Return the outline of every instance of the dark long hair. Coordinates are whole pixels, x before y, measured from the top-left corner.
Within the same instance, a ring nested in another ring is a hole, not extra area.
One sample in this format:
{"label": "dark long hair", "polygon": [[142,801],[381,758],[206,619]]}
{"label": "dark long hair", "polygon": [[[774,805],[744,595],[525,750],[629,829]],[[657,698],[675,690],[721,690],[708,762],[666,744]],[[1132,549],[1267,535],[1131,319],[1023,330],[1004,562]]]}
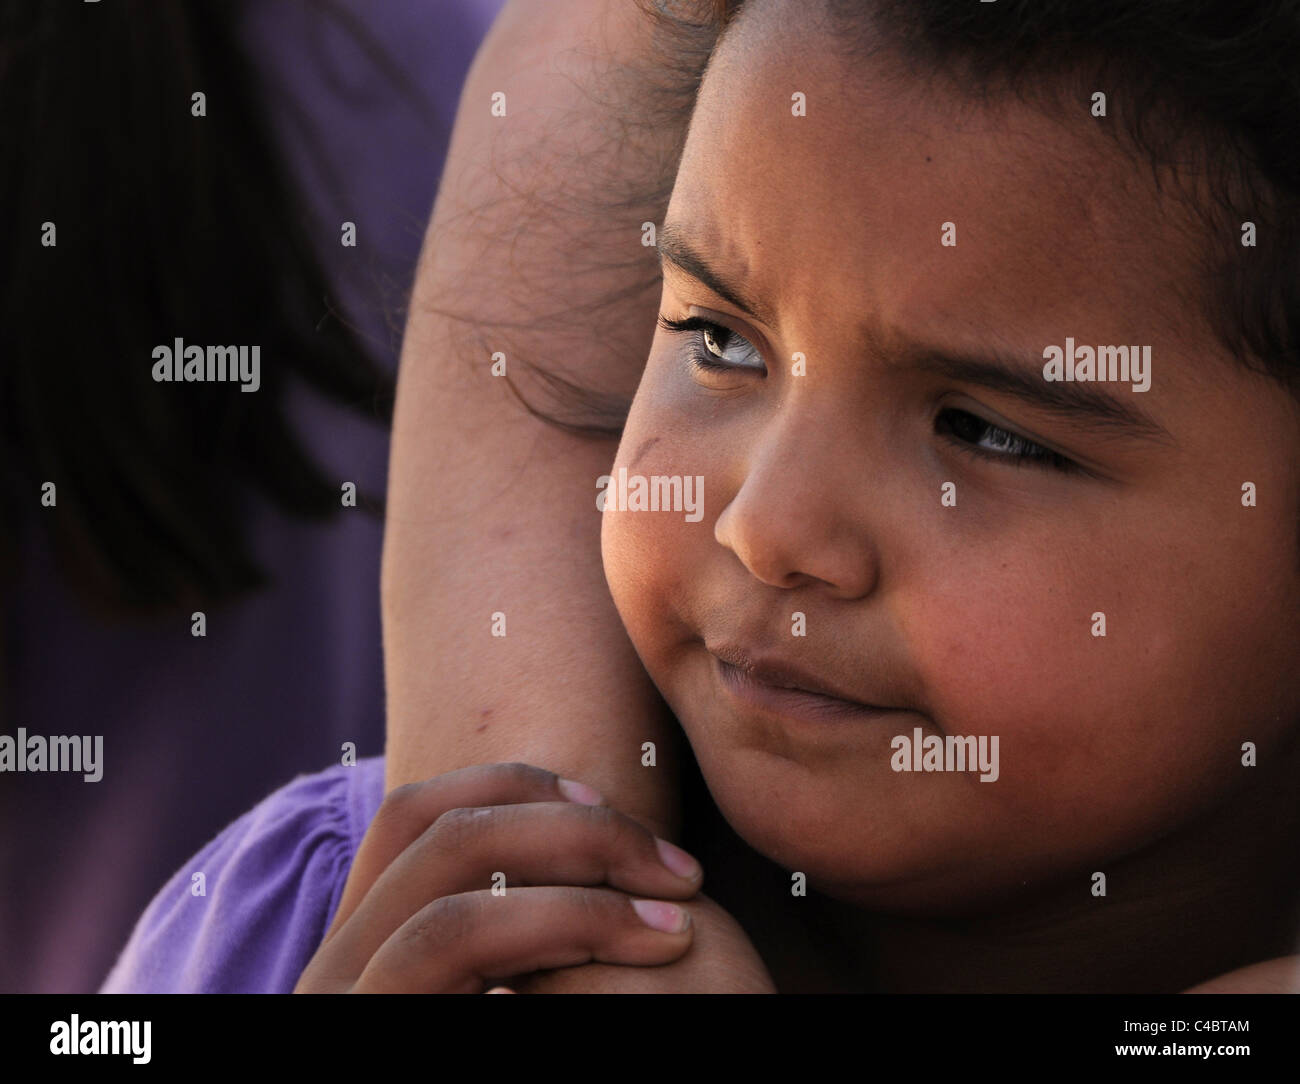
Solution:
{"label": "dark long hair", "polygon": [[[44,530],[68,581],[89,609],[119,615],[212,605],[261,587],[268,579],[250,552],[240,501],[254,489],[291,516],[322,520],[340,512],[340,482],[326,478],[304,449],[286,417],[286,391],[294,378],[385,427],[391,419],[393,380],[338,317],[303,208],[266,117],[264,91],[236,30],[246,11],[243,0],[120,0],[112,6],[0,0],[0,211],[5,223],[0,282],[0,439],[3,443],[0,573],[14,574],[19,529]],[[260,345],[262,387],[250,395],[234,384],[155,383],[151,350],[178,337],[193,345]],[[41,485],[57,484],[57,507],[40,509]],[[381,515],[379,495],[361,494],[358,505]],[[192,116],[191,94],[206,94],[206,116]],[[55,247],[41,244],[46,221],[58,230]]]}

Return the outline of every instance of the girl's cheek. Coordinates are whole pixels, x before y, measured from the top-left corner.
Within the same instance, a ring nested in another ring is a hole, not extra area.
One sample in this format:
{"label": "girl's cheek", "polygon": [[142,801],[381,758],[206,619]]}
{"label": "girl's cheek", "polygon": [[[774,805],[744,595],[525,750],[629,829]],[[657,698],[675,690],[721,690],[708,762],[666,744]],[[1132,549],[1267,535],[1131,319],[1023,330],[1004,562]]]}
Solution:
{"label": "girl's cheek", "polygon": [[1003,766],[997,786],[1003,790],[1030,788],[1027,799],[1050,779],[1059,788],[1060,776],[1078,765],[1081,745],[1095,741],[1095,733],[1081,733],[1071,720],[1097,715],[1104,695],[1095,678],[1096,658],[1085,655],[1087,630],[1062,616],[1059,596],[1019,577],[1001,578],[985,569],[933,573],[929,588],[899,598],[899,618],[910,661],[920,677],[930,718],[945,735],[998,737]]}
{"label": "girl's cheek", "polygon": [[[649,666],[654,667],[664,649],[682,637],[681,614],[690,612],[689,600],[698,588],[695,578],[699,559],[715,546],[712,524],[717,515],[715,478],[707,448],[698,448],[698,441],[682,435],[680,417],[669,410],[657,409],[650,389],[643,384],[630,414],[610,476],[602,523],[602,550],[607,582],[632,642]],[[660,486],[673,497],[672,506],[655,510],[632,510],[632,489],[639,485]]]}
{"label": "girl's cheek", "polygon": [[[1195,627],[1180,598],[1154,575],[1152,564],[1138,562],[1145,575],[1103,563],[1062,569],[1041,555],[1021,551],[995,566],[934,568],[925,579],[926,588],[900,594],[900,620],[936,724],[946,735],[998,735],[1001,763],[997,800],[1008,813],[1032,817],[1033,833],[1049,840],[1068,830],[1078,842],[1131,843],[1221,789],[1225,776],[1210,766],[1230,763],[1234,739],[1225,733],[1234,710],[1222,696],[1223,683],[1196,644],[1177,630]],[[1107,584],[1111,601],[1099,604],[1094,584]]]}

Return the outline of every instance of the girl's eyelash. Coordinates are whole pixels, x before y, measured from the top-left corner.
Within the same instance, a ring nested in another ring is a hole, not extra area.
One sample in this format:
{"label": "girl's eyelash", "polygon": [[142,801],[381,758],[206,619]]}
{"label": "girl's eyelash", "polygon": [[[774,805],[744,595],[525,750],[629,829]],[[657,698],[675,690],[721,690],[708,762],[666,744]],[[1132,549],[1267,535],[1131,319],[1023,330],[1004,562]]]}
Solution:
{"label": "girl's eyelash", "polygon": [[[937,415],[935,422],[936,431],[949,438],[954,447],[984,459],[1016,466],[1034,466],[1066,473],[1077,473],[1081,468],[1070,459],[959,408],[946,408]],[[994,444],[1007,450],[996,451],[980,446],[978,440],[992,436]],[[972,431],[978,432],[980,436],[973,436]]]}
{"label": "girl's eyelash", "polygon": [[658,326],[666,330],[676,332],[684,332],[698,330],[706,326],[713,327],[708,322],[698,317],[694,317],[678,320],[667,317],[662,313],[658,313]]}
{"label": "girl's eyelash", "polygon": [[[669,318],[660,313],[657,320],[658,326],[666,331],[684,333],[699,333],[710,332],[716,337],[733,337],[745,341],[744,337],[723,326],[696,316],[678,320]],[[689,362],[696,368],[711,372],[733,373],[737,371],[757,371],[755,366],[729,365],[718,361],[716,357],[704,348],[703,334],[694,334],[690,342]]]}
{"label": "girl's eyelash", "polygon": [[[1071,460],[1026,438],[999,427],[965,410],[950,407],[940,411],[935,420],[935,430],[948,438],[954,447],[983,459],[1018,467],[1033,466],[1065,473],[1079,472],[1081,468]],[[659,313],[657,325],[668,332],[687,333],[712,332],[716,337],[731,336],[744,340],[730,329],[696,316],[676,320]],[[711,372],[733,372],[753,367],[728,365],[720,362],[704,348],[702,334],[692,336],[689,360],[694,367]],[[979,440],[988,439],[1003,450],[992,450],[980,445]]]}

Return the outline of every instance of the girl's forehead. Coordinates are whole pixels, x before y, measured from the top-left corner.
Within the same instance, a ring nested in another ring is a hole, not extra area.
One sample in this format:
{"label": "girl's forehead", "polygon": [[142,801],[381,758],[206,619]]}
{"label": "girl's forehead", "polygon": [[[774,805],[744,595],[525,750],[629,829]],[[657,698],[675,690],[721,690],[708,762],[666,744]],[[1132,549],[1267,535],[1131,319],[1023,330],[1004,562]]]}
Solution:
{"label": "girl's forehead", "polygon": [[815,22],[781,18],[782,3],[746,10],[721,43],[702,85],[667,218],[793,324],[842,319],[845,305],[858,305],[907,324],[948,322],[947,331],[985,340],[1015,327],[1025,349],[1071,335],[1099,342],[1134,342],[1134,334],[1214,351],[1201,272],[1204,229],[1187,205],[1158,189],[1149,171],[1143,173],[1081,101],[1074,121],[1012,98],[980,103],[937,80],[911,79],[884,53],[850,62],[820,41],[824,34]]}

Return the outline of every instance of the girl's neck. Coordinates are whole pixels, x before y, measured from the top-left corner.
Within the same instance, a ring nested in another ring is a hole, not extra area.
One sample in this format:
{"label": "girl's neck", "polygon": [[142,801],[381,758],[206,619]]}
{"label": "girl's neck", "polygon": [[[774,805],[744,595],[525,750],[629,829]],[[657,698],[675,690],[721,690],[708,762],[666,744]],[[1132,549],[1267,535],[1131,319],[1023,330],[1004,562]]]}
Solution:
{"label": "girl's neck", "polygon": [[863,987],[886,992],[1174,992],[1258,960],[1296,952],[1298,874],[1295,843],[1300,825],[1300,802],[1284,780],[1295,778],[1295,766],[1252,777],[1250,785],[1178,833],[1122,859],[1102,864],[1108,895],[1093,897],[1087,871],[977,917],[928,919],[874,914],[821,897],[818,912],[853,958]]}

